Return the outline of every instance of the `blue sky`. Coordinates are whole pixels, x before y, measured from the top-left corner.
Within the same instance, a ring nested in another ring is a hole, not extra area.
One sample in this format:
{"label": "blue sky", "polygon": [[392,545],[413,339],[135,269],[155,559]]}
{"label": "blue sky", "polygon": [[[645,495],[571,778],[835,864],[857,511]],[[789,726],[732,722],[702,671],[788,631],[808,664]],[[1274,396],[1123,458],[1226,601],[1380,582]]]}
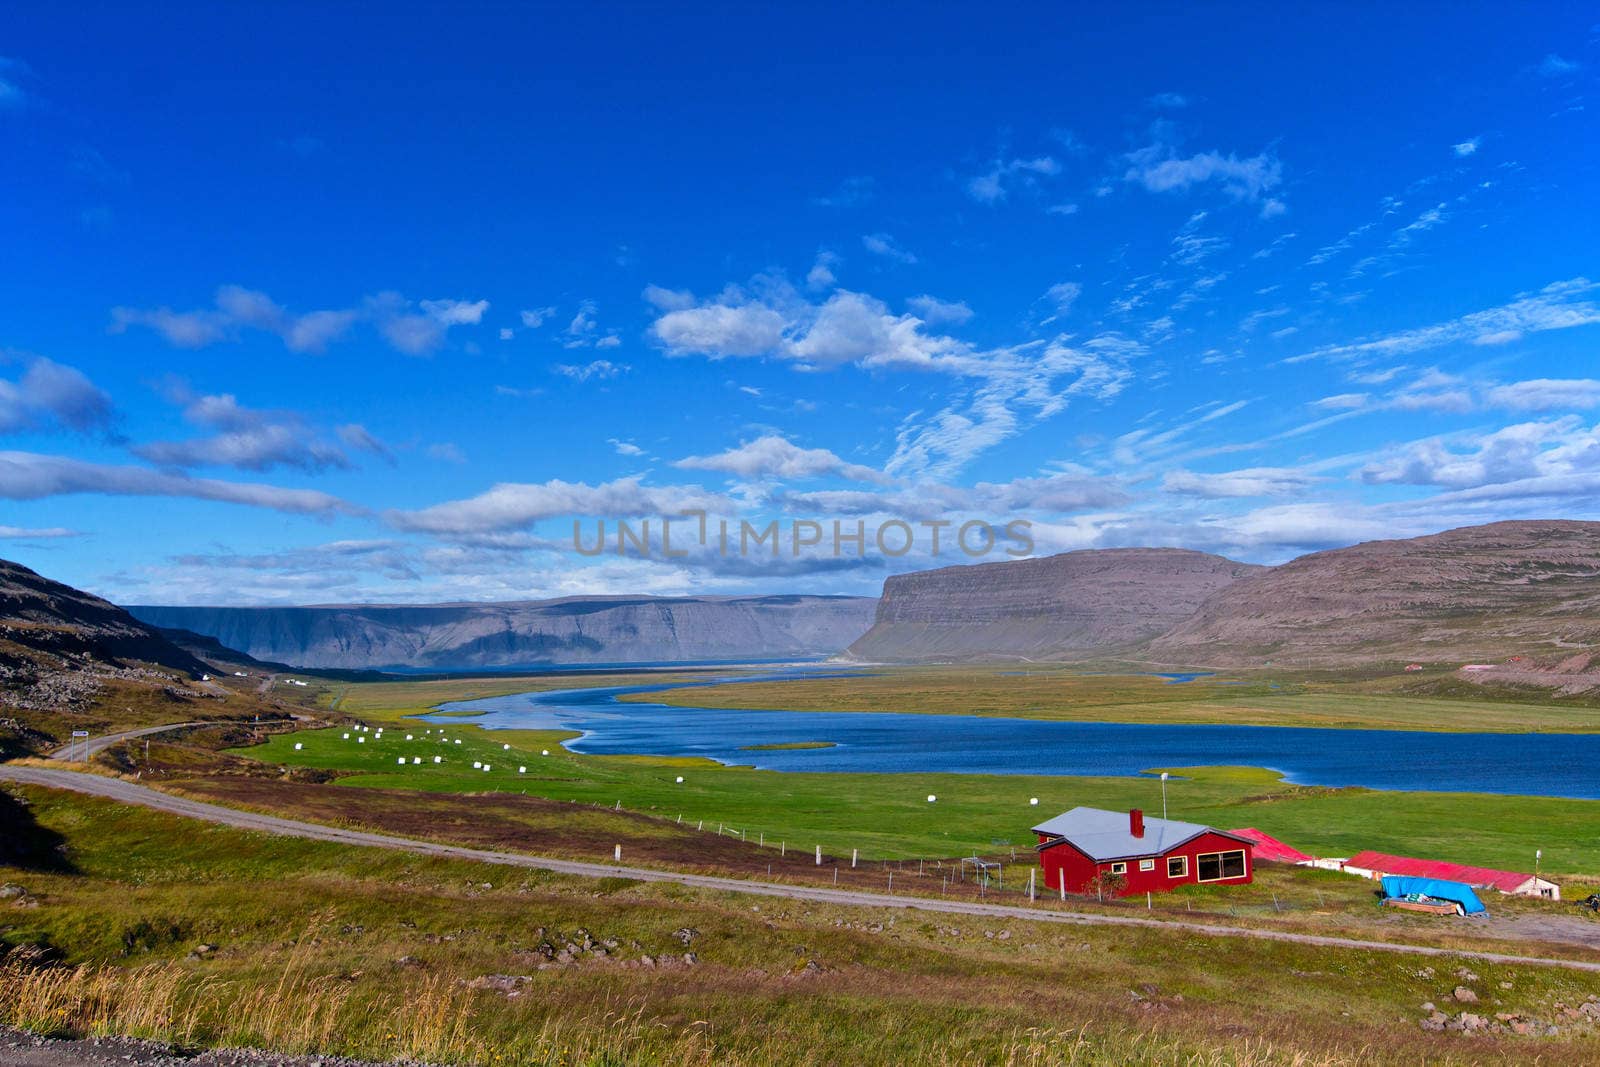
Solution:
{"label": "blue sky", "polygon": [[[1586,5],[1421,5],[1399,13],[1158,4],[1137,15],[1045,4],[980,11],[969,5],[458,6],[448,18],[394,3],[378,14],[266,5],[22,5],[10,10],[0,50],[0,554],[124,602],[261,603],[525,598],[586,593],[876,592],[885,573],[968,560],[930,547],[926,523],[1028,520],[1034,551],[1173,544],[1269,563],[1321,548],[1512,517],[1600,518],[1600,135],[1593,106],[1600,30]],[[657,520],[689,508],[729,521],[867,525],[868,548],[675,557],[574,553],[573,523]],[[875,552],[870,532],[900,520],[916,537],[904,556]]]}

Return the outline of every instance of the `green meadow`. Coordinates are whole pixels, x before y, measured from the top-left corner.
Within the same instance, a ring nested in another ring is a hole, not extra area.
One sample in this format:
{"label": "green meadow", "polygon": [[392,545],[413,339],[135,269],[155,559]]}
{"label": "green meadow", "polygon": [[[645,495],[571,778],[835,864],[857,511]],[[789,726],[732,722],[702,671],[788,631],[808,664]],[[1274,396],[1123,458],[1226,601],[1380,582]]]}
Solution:
{"label": "green meadow", "polygon": [[[1157,778],[763,772],[694,758],[577,755],[560,746],[568,732],[485,730],[464,719],[443,726],[404,717],[427,710],[402,690],[400,707],[380,707],[397,694],[374,697],[351,688],[340,705],[364,708],[371,734],[342,727],[285,734],[234,754],[275,764],[336,772],[343,786],[459,793],[513,793],[606,806],[744,832],[744,836],[847,856],[852,849],[876,859],[939,858],[1002,853],[1031,844],[1030,826],[1077,804],[1162,812],[1162,788]],[[1512,796],[1404,792],[1296,786],[1258,768],[1175,768],[1167,790],[1169,815],[1226,828],[1254,826],[1316,856],[1343,856],[1368,848],[1516,869],[1531,869],[1538,848],[1547,873],[1578,875],[1600,871],[1600,802]]]}

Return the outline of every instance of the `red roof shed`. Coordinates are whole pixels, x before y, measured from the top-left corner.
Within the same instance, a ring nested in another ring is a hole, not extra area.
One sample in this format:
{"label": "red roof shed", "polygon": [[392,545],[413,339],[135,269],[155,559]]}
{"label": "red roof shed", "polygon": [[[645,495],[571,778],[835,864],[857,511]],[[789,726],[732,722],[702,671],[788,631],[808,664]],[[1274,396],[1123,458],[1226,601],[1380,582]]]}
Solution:
{"label": "red roof shed", "polygon": [[1494,889],[1502,893],[1537,896],[1560,900],[1559,886],[1530,874],[1477,867],[1441,861],[1395,856],[1372,851],[1363,851],[1344,860],[1344,868],[1352,873],[1371,872],[1371,876],[1396,875],[1439,879],[1460,882],[1474,887]]}
{"label": "red roof shed", "polygon": [[1314,858],[1255,828],[1243,828],[1226,831],[1231,835],[1251,841],[1255,846],[1253,854],[1255,859],[1293,864],[1310,863]]}

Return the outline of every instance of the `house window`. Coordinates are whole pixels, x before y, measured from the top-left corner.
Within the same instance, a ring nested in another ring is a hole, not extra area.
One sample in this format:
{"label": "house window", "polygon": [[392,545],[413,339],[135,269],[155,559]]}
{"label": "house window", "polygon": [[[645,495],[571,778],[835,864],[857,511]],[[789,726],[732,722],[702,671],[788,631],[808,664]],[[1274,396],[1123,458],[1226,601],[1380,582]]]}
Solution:
{"label": "house window", "polygon": [[1184,856],[1175,856],[1167,858],[1167,878],[1172,879],[1187,877],[1188,872],[1188,858]]}
{"label": "house window", "polygon": [[1155,861],[1152,857],[1148,859],[1141,859],[1139,863],[1139,869],[1142,873],[1155,870]]}
{"label": "house window", "polygon": [[1235,851],[1201,854],[1196,857],[1196,868],[1199,882],[1209,882],[1237,878],[1245,876],[1246,870],[1245,851]]}
{"label": "house window", "polygon": [[1115,862],[1110,865],[1110,873],[1114,875],[1122,875],[1126,874],[1127,868],[1126,862]]}

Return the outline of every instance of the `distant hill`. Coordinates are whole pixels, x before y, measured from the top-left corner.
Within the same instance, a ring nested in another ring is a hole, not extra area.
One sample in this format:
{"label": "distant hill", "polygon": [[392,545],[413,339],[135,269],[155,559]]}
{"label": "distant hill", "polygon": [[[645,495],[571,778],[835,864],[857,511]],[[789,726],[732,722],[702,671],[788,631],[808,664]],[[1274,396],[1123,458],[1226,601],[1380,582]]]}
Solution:
{"label": "distant hill", "polygon": [[1600,523],[1550,520],[1505,522],[1457,529],[1413,539],[1376,541],[1304,556],[1218,590],[1192,615],[1149,642],[1147,653],[1165,662],[1226,665],[1287,664],[1330,666],[1416,661],[1427,663],[1505,662],[1513,655],[1561,662],[1600,649]]}
{"label": "distant hill", "polygon": [[1065,660],[1124,651],[1151,639],[1192,615],[1206,598],[1265,568],[1201,552],[1160,547],[1076,551],[1038,559],[957,566],[887,578],[873,627],[847,650],[850,657],[875,662],[905,662],[1002,659]]}
{"label": "distant hill", "polygon": [[871,625],[876,601],[870,597],[780,596],[572,597],[545,601],[419,605],[339,605],[292,607],[224,607],[130,606],[130,613],[151,625],[203,634],[259,659],[316,668],[378,668],[400,666],[434,668],[506,667],[551,664],[666,662],[818,656],[840,652]]}

